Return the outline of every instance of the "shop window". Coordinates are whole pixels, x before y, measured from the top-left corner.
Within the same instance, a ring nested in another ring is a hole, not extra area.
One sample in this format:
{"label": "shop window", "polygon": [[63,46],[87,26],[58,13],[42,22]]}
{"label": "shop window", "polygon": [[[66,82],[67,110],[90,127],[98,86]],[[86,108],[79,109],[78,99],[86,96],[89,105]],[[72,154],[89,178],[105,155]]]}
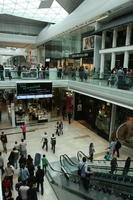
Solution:
{"label": "shop window", "polygon": [[106,34],[105,47],[106,48],[112,48],[113,35],[113,31],[107,31]]}
{"label": "shop window", "polygon": [[115,66],[116,68],[123,67],[124,58],[124,54],[118,54],[120,55],[116,55],[116,59]]}
{"label": "shop window", "polygon": [[129,61],[128,68],[133,70],[133,53],[131,54],[129,54]]}
{"label": "shop window", "polygon": [[124,28],[118,29],[117,34],[117,47],[125,46],[126,36],[126,27],[122,27]]}

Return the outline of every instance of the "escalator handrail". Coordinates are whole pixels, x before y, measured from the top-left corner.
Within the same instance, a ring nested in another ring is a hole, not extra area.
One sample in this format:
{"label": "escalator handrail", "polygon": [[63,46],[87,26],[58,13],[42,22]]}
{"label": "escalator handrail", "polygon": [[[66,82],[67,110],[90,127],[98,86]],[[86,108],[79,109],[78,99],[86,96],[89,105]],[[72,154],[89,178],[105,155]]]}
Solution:
{"label": "escalator handrail", "polygon": [[77,163],[76,163],[66,154],[62,155],[67,158],[71,163],[71,165],[76,165],[77,167]]}
{"label": "escalator handrail", "polygon": [[[93,165],[89,164],[90,167],[94,169],[94,168],[97,169],[103,169],[109,171],[111,170],[111,167],[109,166],[101,166]],[[73,166],[78,167],[77,163],[72,162],[74,163],[70,163],[72,160],[67,156],[69,155],[63,154],[65,155],[61,155],[60,158],[60,160],[63,156],[63,159],[66,159],[69,164]],[[117,167],[117,170],[122,171],[123,171],[123,167]],[[62,165],[64,168],[64,164],[62,164],[64,162],[61,160],[61,167]],[[131,170],[132,169],[128,170],[131,171]]]}
{"label": "escalator handrail", "polygon": [[[87,158],[88,159],[89,159],[87,155],[85,155],[82,151],[78,151],[77,154],[78,161],[79,159],[80,161],[79,157],[79,153],[83,154],[83,156]],[[103,160],[93,160],[93,162],[109,162],[111,161]],[[125,162],[127,160],[117,160],[117,162]],[[131,161],[132,163],[133,161],[133,160]]]}

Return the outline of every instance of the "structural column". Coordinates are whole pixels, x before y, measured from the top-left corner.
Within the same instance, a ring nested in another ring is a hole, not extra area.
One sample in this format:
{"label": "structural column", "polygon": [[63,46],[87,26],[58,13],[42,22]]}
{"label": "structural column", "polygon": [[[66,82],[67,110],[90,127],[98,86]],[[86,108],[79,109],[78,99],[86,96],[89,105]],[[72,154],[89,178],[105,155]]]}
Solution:
{"label": "structural column", "polygon": [[130,45],[131,37],[131,33],[132,27],[131,29],[131,24],[129,24],[128,26],[127,24],[126,35],[126,45]]}
{"label": "structural column", "polygon": [[101,58],[100,67],[100,78],[102,79],[104,75],[104,64],[105,58],[105,54],[101,54]]}
{"label": "structural column", "polygon": [[112,104],[111,117],[110,127],[109,136],[109,141],[111,138],[111,136],[115,128],[116,112],[116,105]]}
{"label": "structural column", "polygon": [[117,30],[115,28],[113,31],[113,35],[112,48],[115,48],[117,45]]}
{"label": "structural column", "polygon": [[105,49],[105,45],[106,33],[104,30],[102,33],[102,42],[101,49]]}
{"label": "structural column", "polygon": [[12,127],[15,127],[16,126],[15,121],[15,108],[14,103],[11,103],[11,115]]}
{"label": "structural column", "polygon": [[113,52],[111,56],[111,71],[115,66],[116,56],[117,55]]}
{"label": "structural column", "polygon": [[124,61],[123,68],[128,68],[129,56],[129,52],[127,51],[125,51],[124,56]]}

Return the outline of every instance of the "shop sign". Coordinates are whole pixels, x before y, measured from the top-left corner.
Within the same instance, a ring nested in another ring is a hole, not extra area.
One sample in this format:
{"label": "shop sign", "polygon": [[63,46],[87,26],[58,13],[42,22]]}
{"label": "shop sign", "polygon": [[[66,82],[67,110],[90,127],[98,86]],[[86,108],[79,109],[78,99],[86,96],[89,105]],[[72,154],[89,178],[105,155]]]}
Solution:
{"label": "shop sign", "polygon": [[89,54],[87,53],[79,53],[75,54],[71,54],[70,56],[71,58],[75,58],[88,57]]}

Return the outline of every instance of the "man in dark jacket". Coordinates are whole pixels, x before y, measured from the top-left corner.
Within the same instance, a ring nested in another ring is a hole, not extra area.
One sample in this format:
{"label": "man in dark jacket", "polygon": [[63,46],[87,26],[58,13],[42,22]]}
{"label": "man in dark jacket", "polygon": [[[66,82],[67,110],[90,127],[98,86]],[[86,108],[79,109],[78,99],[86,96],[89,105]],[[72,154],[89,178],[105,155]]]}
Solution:
{"label": "man in dark jacket", "polygon": [[3,131],[1,137],[2,138],[0,138],[3,146],[3,150],[6,154],[7,152],[7,146],[6,148],[7,142],[7,137],[4,133]]}
{"label": "man in dark jacket", "polygon": [[117,154],[117,157],[121,156],[119,154],[119,149],[121,148],[121,144],[119,140],[117,138],[116,146],[115,146]]}
{"label": "man in dark jacket", "polygon": [[41,195],[43,195],[44,189],[43,189],[44,175],[44,170],[41,169],[39,165],[38,168],[38,169],[36,173],[37,189],[38,193],[39,191],[39,185],[41,185]]}

